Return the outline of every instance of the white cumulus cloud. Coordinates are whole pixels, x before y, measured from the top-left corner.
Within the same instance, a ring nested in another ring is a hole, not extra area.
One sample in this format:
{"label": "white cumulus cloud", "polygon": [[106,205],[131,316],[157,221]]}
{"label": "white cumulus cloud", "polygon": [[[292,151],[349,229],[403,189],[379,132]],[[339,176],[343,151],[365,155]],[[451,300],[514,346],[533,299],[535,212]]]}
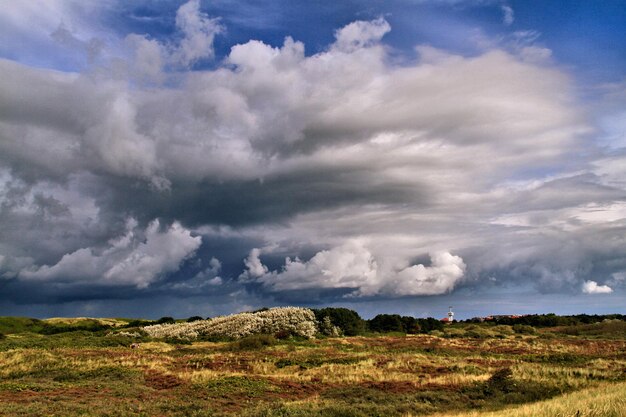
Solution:
{"label": "white cumulus cloud", "polygon": [[176,17],[176,25],[182,32],[184,36],[173,55],[174,59],[183,65],[187,66],[200,59],[211,58],[214,56],[213,42],[215,36],[223,30],[222,26],[219,23],[219,19],[209,17],[200,11],[200,0],[191,0],[180,7],[177,12]]}
{"label": "white cumulus cloud", "polygon": [[88,282],[109,285],[133,285],[139,288],[145,288],[165,274],[177,271],[182,261],[194,254],[201,243],[201,237],[193,237],[189,231],[176,222],[161,232],[159,220],[152,221],[144,231],[137,230],[135,221],[128,221],[126,234],[109,242],[109,246],[103,250],[95,248],[82,248],[63,256],[56,264],[28,268],[21,271],[18,277],[29,280],[76,282]]}
{"label": "white cumulus cloud", "polygon": [[419,264],[408,267],[398,272],[395,277],[385,284],[388,293],[396,295],[430,295],[443,294],[451,291],[464,275],[466,269],[466,265],[461,257],[452,255],[448,252],[435,252],[430,255],[431,261],[431,266],[426,266]]}
{"label": "white cumulus cloud", "polygon": [[381,18],[371,21],[355,21],[336,31],[335,35],[336,39],[335,48],[341,51],[347,52],[351,52],[364,47],[373,45],[381,40],[383,36],[392,29],[386,20]]}
{"label": "white cumulus cloud", "polygon": [[586,294],[608,294],[613,292],[613,289],[607,285],[598,285],[598,283],[589,279],[588,281],[585,281],[582,287],[582,292]]}
{"label": "white cumulus cloud", "polygon": [[360,240],[350,240],[342,245],[318,252],[308,261],[286,258],[285,263],[280,271],[271,271],[261,262],[258,249],[253,250],[248,258],[244,260],[246,268],[240,279],[253,278],[272,291],[284,291],[308,289],[349,289],[354,290],[348,295],[357,297],[383,295],[389,296],[428,295],[442,294],[451,291],[463,276],[466,268],[462,259],[447,252],[438,252],[431,254],[431,266],[419,264],[397,269],[381,266],[367,247]]}
{"label": "white cumulus cloud", "polygon": [[244,259],[245,270],[239,277],[240,280],[249,280],[258,278],[263,276],[268,272],[268,268],[264,265],[262,263],[260,259],[261,250],[258,248],[253,248],[250,252],[247,258]]}

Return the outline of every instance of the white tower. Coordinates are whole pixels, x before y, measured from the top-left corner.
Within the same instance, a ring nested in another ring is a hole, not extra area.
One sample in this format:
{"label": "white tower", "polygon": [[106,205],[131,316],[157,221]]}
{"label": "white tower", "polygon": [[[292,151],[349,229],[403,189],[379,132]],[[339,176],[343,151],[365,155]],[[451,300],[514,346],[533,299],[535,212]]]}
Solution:
{"label": "white tower", "polygon": [[452,310],[452,306],[449,306],[449,311],[447,315],[448,315],[448,322],[453,322],[454,320],[454,312]]}

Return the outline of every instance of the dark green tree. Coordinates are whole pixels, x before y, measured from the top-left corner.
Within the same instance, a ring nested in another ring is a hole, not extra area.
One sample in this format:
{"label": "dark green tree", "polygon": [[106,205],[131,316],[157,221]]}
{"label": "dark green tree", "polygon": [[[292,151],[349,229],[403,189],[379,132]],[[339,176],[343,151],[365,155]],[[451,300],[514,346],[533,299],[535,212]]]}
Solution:
{"label": "dark green tree", "polygon": [[368,321],[368,326],[371,331],[380,332],[382,333],[387,332],[406,332],[401,316],[397,314],[380,314]]}
{"label": "dark green tree", "polygon": [[330,307],[326,308],[313,310],[315,314],[317,322],[321,323],[324,317],[329,317],[332,324],[340,328],[345,336],[356,336],[364,333],[366,329],[366,322],[361,318],[357,312],[346,308],[333,308]]}
{"label": "dark green tree", "polygon": [[419,323],[418,319],[408,316],[402,316],[401,319],[403,324],[404,332],[411,334],[417,334],[421,332],[421,327]]}

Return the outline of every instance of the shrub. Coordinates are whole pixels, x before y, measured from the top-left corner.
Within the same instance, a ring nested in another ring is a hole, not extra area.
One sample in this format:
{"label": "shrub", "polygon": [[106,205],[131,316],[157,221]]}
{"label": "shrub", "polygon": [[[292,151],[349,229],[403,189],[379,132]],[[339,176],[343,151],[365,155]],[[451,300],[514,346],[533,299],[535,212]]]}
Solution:
{"label": "shrub", "polygon": [[515,383],[512,377],[513,375],[511,368],[501,368],[494,372],[494,374],[489,378],[487,382],[487,387],[490,392],[496,391],[503,392],[505,393],[513,391]]}
{"label": "shrub", "polygon": [[174,324],[175,322],[174,318],[166,316],[167,317],[162,317],[158,320],[157,320],[156,324]]}
{"label": "shrub", "polygon": [[197,339],[200,335],[204,338],[230,338],[237,339],[258,333],[275,334],[282,332],[286,332],[292,335],[311,338],[318,332],[314,314],[310,309],[291,307],[284,307],[282,308],[274,308],[254,313],[242,313],[187,323],[167,324],[159,324],[145,327],[144,330],[152,337],[162,338]]}
{"label": "shrub", "polygon": [[191,340],[184,338],[180,338],[176,337],[172,338],[168,338],[166,337],[163,341],[168,344],[173,345],[189,345],[191,344]]}
{"label": "shrub", "polygon": [[513,331],[518,334],[536,334],[536,329],[530,325],[516,324],[514,325],[513,326]]}
{"label": "shrub", "polygon": [[513,378],[513,373],[510,368],[501,368],[494,372],[490,378],[482,384],[482,395],[486,395],[492,402],[503,404],[516,404],[540,400],[551,397],[560,393],[558,387],[536,381],[526,380],[517,380]]}
{"label": "shrub", "polygon": [[468,326],[465,330],[464,334],[459,334],[459,337],[466,337],[478,339],[490,338],[495,336],[495,334],[487,329],[481,328],[478,326]]}
{"label": "shrub", "polygon": [[150,320],[146,320],[136,319],[128,322],[124,327],[127,328],[141,327],[155,324],[155,322]]}
{"label": "shrub", "polygon": [[508,336],[513,335],[515,332],[511,325],[497,325],[493,330],[497,332],[501,335]]}
{"label": "shrub", "polygon": [[191,316],[193,317],[189,317],[186,321],[188,322],[192,322],[201,320],[205,320],[202,317],[198,316]]}
{"label": "shrub", "polygon": [[462,329],[458,328],[446,328],[444,331],[444,337],[449,338],[466,337],[467,333]]}

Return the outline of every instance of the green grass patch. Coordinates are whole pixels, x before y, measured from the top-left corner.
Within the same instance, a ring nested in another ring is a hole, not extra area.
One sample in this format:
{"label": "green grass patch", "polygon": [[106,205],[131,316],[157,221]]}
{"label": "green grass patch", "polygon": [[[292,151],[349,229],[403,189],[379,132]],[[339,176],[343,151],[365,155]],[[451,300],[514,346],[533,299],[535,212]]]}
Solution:
{"label": "green grass patch", "polygon": [[137,380],[140,374],[139,371],[117,366],[104,366],[93,369],[85,370],[78,370],[70,368],[63,368],[50,371],[46,376],[52,376],[52,380],[59,382],[76,382],[93,380],[102,381],[100,380],[113,381],[132,381]]}
{"label": "green grass patch", "polygon": [[0,383],[0,391],[19,392],[28,391],[32,391],[37,392],[46,390],[48,388],[43,384],[39,383],[25,382],[18,381],[12,382],[8,381]]}
{"label": "green grass patch", "polygon": [[551,353],[549,354],[541,354],[525,355],[521,357],[525,362],[541,363],[561,365],[568,365],[577,366],[585,364],[589,362],[589,358],[583,356],[577,355],[570,353]]}
{"label": "green grass patch", "polygon": [[313,357],[307,357],[305,358],[288,358],[280,359],[275,362],[275,366],[278,368],[284,368],[290,366],[297,366],[301,369],[309,369],[321,366],[327,364],[335,364],[344,365],[355,364],[365,359],[362,357],[345,357],[335,358]]}
{"label": "green grass patch", "polygon": [[213,397],[230,396],[237,395],[243,397],[257,397],[268,391],[272,390],[273,388],[268,381],[261,379],[238,376],[230,376],[209,380],[195,385],[196,388],[200,388],[209,395]]}
{"label": "green grass patch", "polygon": [[256,335],[251,335],[231,343],[228,347],[231,350],[237,351],[254,350],[258,350],[273,346],[277,344],[277,340],[274,336],[270,335],[262,334],[254,334]]}
{"label": "green grass patch", "polygon": [[47,325],[41,320],[31,318],[19,317],[0,317],[0,333],[7,334],[12,334],[29,332],[38,333]]}
{"label": "green grass patch", "polygon": [[74,331],[48,335],[41,335],[29,333],[25,333],[17,335],[12,335],[4,339],[0,340],[0,351],[5,351],[13,349],[44,349],[67,348],[98,348],[129,346],[133,340],[123,336],[107,336],[86,331]]}

